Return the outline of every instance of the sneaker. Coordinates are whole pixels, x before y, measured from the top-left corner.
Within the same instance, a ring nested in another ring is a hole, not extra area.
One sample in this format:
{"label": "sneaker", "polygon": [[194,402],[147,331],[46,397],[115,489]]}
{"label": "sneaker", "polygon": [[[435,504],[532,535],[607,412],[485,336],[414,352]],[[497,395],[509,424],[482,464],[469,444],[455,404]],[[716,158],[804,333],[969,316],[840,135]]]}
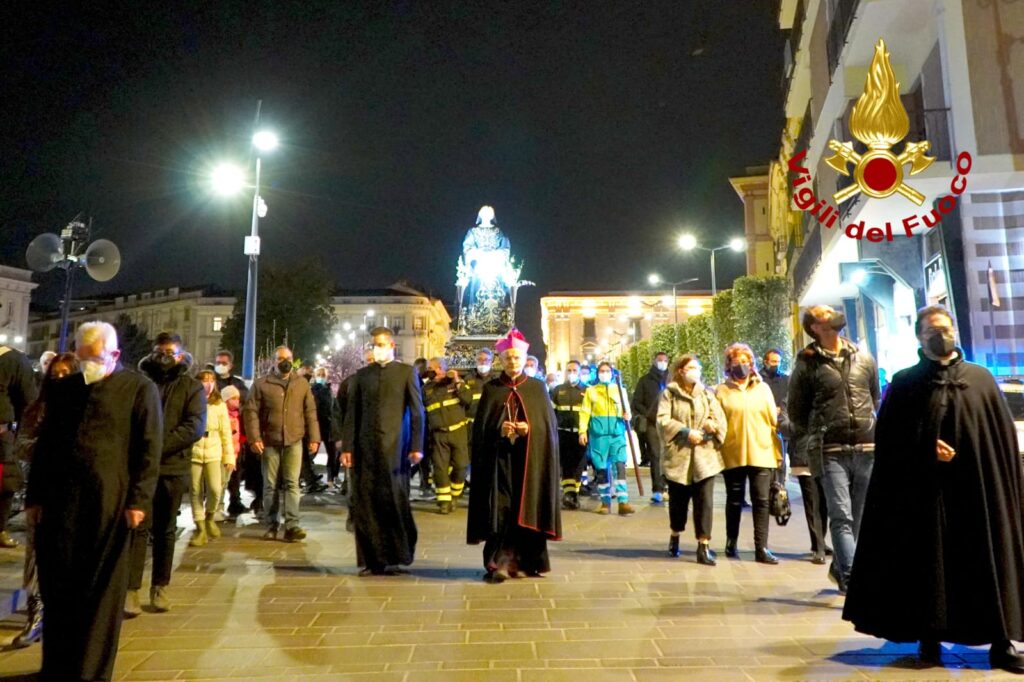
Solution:
{"label": "sneaker", "polygon": [[284,541],[291,543],[298,542],[305,539],[307,536],[306,532],[301,528],[297,526],[286,529],[284,536]]}
{"label": "sneaker", "polygon": [[213,540],[221,537],[221,532],[215,520],[208,518],[205,523],[206,531],[207,535],[210,540]]}
{"label": "sneaker", "polygon": [[199,521],[196,525],[196,529],[193,533],[188,544],[191,547],[201,547],[207,544],[207,535],[204,521]]}
{"label": "sneaker", "polygon": [[660,492],[654,492],[651,497],[651,503],[654,505],[662,505],[664,501],[663,498],[663,494]]}
{"label": "sneaker", "polygon": [[619,502],[618,505],[618,515],[622,516],[626,516],[634,514],[636,510],[627,502]]}
{"label": "sneaker", "polygon": [[123,612],[126,619],[132,619],[142,614],[142,608],[138,590],[127,590]]}
{"label": "sneaker", "polygon": [[151,605],[155,611],[161,613],[168,612],[171,606],[167,592],[167,586],[155,586],[151,588],[150,595]]}
{"label": "sneaker", "polygon": [[213,521],[217,523],[223,522],[226,518],[224,513],[220,510],[214,511]]}
{"label": "sneaker", "polygon": [[608,515],[611,513],[610,504],[602,503],[595,513],[602,515]]}

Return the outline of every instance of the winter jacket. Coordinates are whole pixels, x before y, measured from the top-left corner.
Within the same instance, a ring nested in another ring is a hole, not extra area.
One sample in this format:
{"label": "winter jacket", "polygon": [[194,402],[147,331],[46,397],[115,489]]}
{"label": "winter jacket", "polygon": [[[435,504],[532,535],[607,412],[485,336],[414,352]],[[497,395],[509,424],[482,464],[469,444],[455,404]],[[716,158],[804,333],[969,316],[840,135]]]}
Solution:
{"label": "winter jacket", "polygon": [[157,384],[161,397],[163,418],[163,447],[160,466],[160,476],[172,476],[189,474],[190,468],[189,460],[192,445],[201,438],[206,430],[207,407],[205,393],[201,383],[189,374],[192,357],[187,354],[184,360],[165,371],[150,355],[139,362],[139,369]]}
{"label": "winter jacket", "polygon": [[[660,396],[656,421],[663,444],[663,473],[669,480],[686,485],[690,485],[720,473],[725,467],[721,451],[727,433],[727,421],[720,404],[712,391],[698,383],[691,394],[687,392],[677,382],[671,382]],[[695,446],[690,444],[688,437],[691,429],[701,429],[709,418],[715,425],[715,434],[705,433],[704,441]]]}
{"label": "winter jacket", "polygon": [[22,484],[21,471],[17,462],[13,424],[21,421],[27,408],[35,401],[37,394],[35,379],[30,361],[22,352],[0,344],[0,481],[5,492],[19,489]]}
{"label": "winter jacket", "polygon": [[821,449],[817,446],[873,444],[875,422],[880,395],[877,365],[871,355],[845,339],[841,339],[841,347],[838,355],[832,357],[813,342],[799,354],[790,380],[787,405],[789,417],[796,435],[809,434],[814,442],[807,445],[812,451]]}
{"label": "winter jacket", "polygon": [[756,375],[752,375],[744,389],[730,379],[716,387],[715,392],[727,421],[726,438],[722,446],[722,455],[726,469],[748,466],[775,469],[781,460],[781,446],[777,434],[777,414],[775,402],[770,389]]}
{"label": "winter jacket", "polygon": [[558,430],[566,432],[580,432],[580,416],[586,387],[581,383],[573,385],[569,381],[555,387],[550,394],[556,415]]}
{"label": "winter jacket", "polygon": [[771,390],[776,404],[781,410],[778,416],[778,430],[782,437],[786,439],[792,439],[794,435],[792,425],[788,415],[788,396],[790,377],[784,373],[780,372],[773,376],[764,371],[761,375],[764,382]]}
{"label": "winter jacket", "polygon": [[313,442],[321,442],[315,402],[308,381],[293,371],[286,378],[275,372],[255,380],[243,410],[244,427],[250,443],[260,440],[267,445],[281,447],[300,442],[304,437]]}
{"label": "winter jacket", "polygon": [[474,421],[477,411],[479,402],[482,394],[483,386],[494,378],[499,375],[493,370],[486,375],[481,375],[476,369],[472,369],[468,374],[464,381],[465,384],[471,393],[471,403],[467,410],[467,414],[470,421]]}
{"label": "winter jacket", "polygon": [[647,374],[640,378],[634,391],[632,398],[633,412],[636,418],[636,427],[638,432],[643,433],[648,427],[655,428],[657,424],[657,414],[659,407],[659,400],[668,382],[668,372],[658,370],[653,364]]}
{"label": "winter jacket", "polygon": [[463,382],[456,383],[446,378],[439,380],[429,380],[422,387],[423,402],[427,421],[428,433],[449,432],[458,430],[468,425],[467,410],[472,404],[472,390]]}
{"label": "winter jacket", "polygon": [[234,466],[236,462],[236,454],[233,439],[231,420],[226,404],[222,402],[215,404],[207,403],[207,413],[206,430],[201,438],[192,446],[191,457],[191,463],[223,462],[221,463]]}
{"label": "winter jacket", "polygon": [[317,420],[320,427],[320,434],[323,441],[331,441],[332,438],[336,438],[331,424],[333,412],[333,407],[335,400],[330,385],[326,383],[312,383],[311,389],[316,407],[317,415]]}
{"label": "winter jacket", "polygon": [[619,387],[614,384],[597,384],[586,389],[581,407],[579,428],[581,432],[588,433],[591,438],[603,436],[617,436],[625,434],[625,425],[623,420],[629,418],[630,410],[628,401],[623,405],[625,398],[624,390],[620,395]]}
{"label": "winter jacket", "polygon": [[236,456],[236,460],[241,451],[241,447],[244,441],[244,436],[241,427],[241,408],[235,408],[227,407],[231,427],[233,450]]}

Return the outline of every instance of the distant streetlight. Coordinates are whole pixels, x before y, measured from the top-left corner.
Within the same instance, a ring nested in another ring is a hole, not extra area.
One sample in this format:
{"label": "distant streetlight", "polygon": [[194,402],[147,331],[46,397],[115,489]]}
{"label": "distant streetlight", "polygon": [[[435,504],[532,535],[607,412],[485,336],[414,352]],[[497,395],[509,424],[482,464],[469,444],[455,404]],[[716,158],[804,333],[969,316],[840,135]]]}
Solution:
{"label": "distant streetlight", "polygon": [[659,286],[662,284],[670,284],[672,288],[672,302],[674,317],[674,322],[678,324],[677,286],[698,281],[698,278],[690,278],[671,283],[665,282],[658,273],[651,273],[648,277],[648,281],[651,286]]}
{"label": "distant streetlight", "polygon": [[277,148],[279,141],[277,136],[274,132],[267,130],[260,130],[254,134],[252,141],[253,145],[258,151],[265,152],[272,151]]}
{"label": "distant streetlight", "polygon": [[746,247],[746,243],[744,239],[740,238],[732,238],[727,245],[711,248],[704,247],[699,245],[695,236],[689,233],[681,235],[678,239],[679,248],[685,251],[700,250],[710,253],[712,293],[714,297],[717,293],[716,278],[715,255],[717,251],[728,249],[738,252],[743,251]]}

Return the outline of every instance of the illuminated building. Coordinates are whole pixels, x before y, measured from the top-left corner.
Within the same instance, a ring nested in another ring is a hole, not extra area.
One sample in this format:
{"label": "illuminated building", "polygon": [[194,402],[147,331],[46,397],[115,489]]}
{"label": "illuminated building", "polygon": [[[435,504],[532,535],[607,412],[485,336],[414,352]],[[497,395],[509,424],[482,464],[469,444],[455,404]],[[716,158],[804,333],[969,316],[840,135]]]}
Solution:
{"label": "illuminated building", "polygon": [[32,271],[5,266],[0,266],[0,344],[22,351],[27,351],[27,338],[29,334],[29,306],[31,293],[38,285],[31,281]]}

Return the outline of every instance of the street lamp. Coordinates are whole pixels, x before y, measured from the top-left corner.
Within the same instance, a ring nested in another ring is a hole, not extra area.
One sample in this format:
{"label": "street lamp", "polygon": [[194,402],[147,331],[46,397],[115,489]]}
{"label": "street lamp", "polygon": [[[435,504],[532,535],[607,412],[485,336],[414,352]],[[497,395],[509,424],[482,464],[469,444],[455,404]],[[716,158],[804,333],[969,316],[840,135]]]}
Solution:
{"label": "street lamp", "polygon": [[690,278],[671,283],[663,281],[659,274],[653,273],[648,276],[648,281],[650,285],[656,287],[664,284],[672,286],[672,300],[674,316],[674,322],[678,324],[677,286],[698,281],[698,278]]}
{"label": "street lamp", "polygon": [[682,234],[678,240],[678,245],[680,249],[685,251],[700,250],[710,253],[712,293],[713,297],[717,294],[715,260],[715,255],[717,251],[728,249],[737,252],[745,251],[746,245],[745,239],[739,238],[732,238],[727,245],[711,248],[703,247],[698,244],[696,237],[691,234]]}

